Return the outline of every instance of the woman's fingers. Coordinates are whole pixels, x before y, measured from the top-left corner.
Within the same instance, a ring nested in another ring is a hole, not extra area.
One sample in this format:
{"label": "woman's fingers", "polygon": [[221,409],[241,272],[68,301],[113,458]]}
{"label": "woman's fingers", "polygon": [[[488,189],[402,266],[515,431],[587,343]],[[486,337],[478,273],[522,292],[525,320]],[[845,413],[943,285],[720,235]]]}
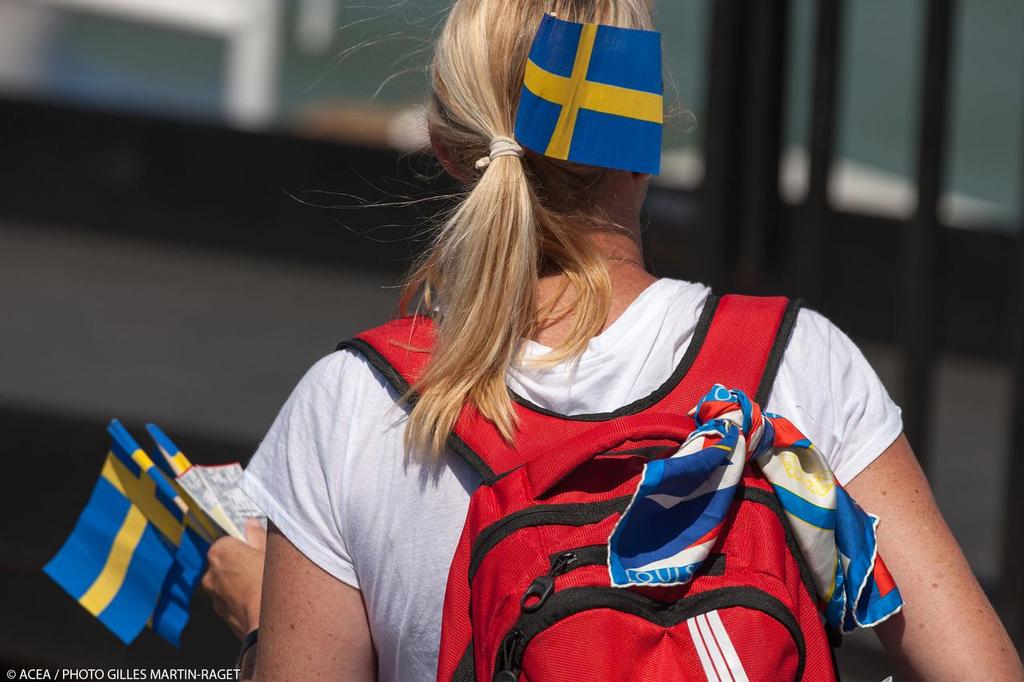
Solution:
{"label": "woman's fingers", "polygon": [[248,544],[261,552],[265,551],[266,546],[267,532],[258,519],[252,518],[248,518],[245,524],[245,534]]}
{"label": "woman's fingers", "polygon": [[249,538],[257,547],[232,537],[225,537],[218,540],[211,546],[207,556],[208,569],[202,580],[202,587],[211,596],[215,612],[224,619],[240,639],[258,626],[259,618],[261,585],[263,573],[265,534],[253,531]]}

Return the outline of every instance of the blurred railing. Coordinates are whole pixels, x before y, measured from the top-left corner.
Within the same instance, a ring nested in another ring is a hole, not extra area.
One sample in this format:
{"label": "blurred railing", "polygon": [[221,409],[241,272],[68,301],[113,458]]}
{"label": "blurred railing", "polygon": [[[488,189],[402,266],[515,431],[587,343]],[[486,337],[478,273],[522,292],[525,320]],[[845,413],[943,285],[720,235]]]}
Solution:
{"label": "blurred railing", "polygon": [[[829,187],[833,167],[844,3],[840,0],[819,0],[816,4],[808,189],[793,226],[783,225],[778,171],[785,85],[788,16],[791,9],[788,0],[716,0],[713,5],[704,182],[700,194],[700,213],[709,260],[717,265],[715,278],[720,288],[765,288],[765,282],[778,282],[816,306],[826,306],[833,297],[829,264],[837,258],[837,214],[830,204]],[[959,314],[950,303],[950,266],[967,255],[949,249],[951,227],[940,222],[939,207],[946,175],[947,142],[956,0],[928,0],[922,30],[916,166],[917,204],[913,216],[898,226],[900,232],[876,246],[899,251],[897,272],[885,282],[897,304],[897,338],[903,349],[902,405],[906,432],[927,472],[929,463],[933,384],[937,352],[943,347],[943,324]],[[1002,582],[997,595],[1001,613],[1018,644],[1024,640],[1024,570],[1020,530],[1024,525],[1024,506],[1018,494],[1024,487],[1024,462],[1012,455],[1006,477]],[[1016,234],[1021,254],[1016,271],[1004,272],[1013,295],[1003,296],[993,287],[994,306],[987,310],[1012,323],[994,327],[1015,330],[1014,334],[992,334],[983,344],[990,355],[1015,358],[1015,401],[1011,420],[1014,449],[1024,440],[1024,244],[1024,224]],[[983,266],[971,268],[980,277],[996,277],[992,272],[1005,246],[982,232],[957,231],[956,241],[980,247]],[[860,214],[855,218],[867,227],[890,222]],[[1013,349],[1004,341],[1011,336]]]}

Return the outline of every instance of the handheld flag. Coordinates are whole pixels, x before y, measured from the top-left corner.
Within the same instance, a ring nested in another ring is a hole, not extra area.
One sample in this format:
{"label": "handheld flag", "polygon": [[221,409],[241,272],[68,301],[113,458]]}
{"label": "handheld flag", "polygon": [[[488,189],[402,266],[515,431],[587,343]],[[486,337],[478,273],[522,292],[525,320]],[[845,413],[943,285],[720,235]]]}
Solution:
{"label": "handheld flag", "polygon": [[148,458],[115,419],[107,430],[114,441],[89,501],[64,545],[42,570],[125,643],[133,641],[145,626],[154,610],[183,532],[183,510],[174,501],[173,490],[159,484],[146,465]]}
{"label": "handheld flag", "polygon": [[161,453],[163,462],[166,466],[160,467],[173,478],[179,476],[189,469],[192,465],[186,456],[156,424],[146,424],[147,431]]}
{"label": "handheld flag", "polygon": [[206,556],[211,544],[190,526],[186,526],[172,563],[168,571],[157,603],[152,615],[150,625],[155,632],[174,645],[179,647],[181,634],[189,619],[191,598],[206,568]]}
{"label": "handheld flag", "polygon": [[131,643],[148,623],[162,637],[177,645],[188,618],[190,598],[205,567],[205,559],[210,543],[200,520],[187,503],[188,495],[155,464],[116,419],[107,428],[113,442],[91,497],[65,544],[42,570],[125,643]]}
{"label": "handheld flag", "polygon": [[[242,470],[238,463],[216,468],[217,474],[209,474],[210,467],[195,467],[157,425],[146,425],[161,454],[154,462],[116,419],[107,427],[112,443],[92,496],[62,548],[42,570],[125,643],[131,643],[146,625],[176,647],[189,617],[191,597],[206,567],[206,555],[213,541],[235,527],[224,506],[229,504],[233,519],[259,515],[238,496],[244,496],[234,483]],[[189,475],[205,487],[189,487]],[[209,494],[214,502],[196,498],[199,493]],[[206,508],[216,509],[219,515],[212,517]]]}
{"label": "handheld flag", "polygon": [[212,541],[222,534],[216,524],[190,496],[175,479],[191,467],[191,462],[158,425],[146,423],[146,429],[160,453],[154,460],[163,473],[167,475],[171,484],[180,497],[185,500],[189,510],[186,520],[186,526],[151,620],[152,629],[174,645],[179,646],[181,634],[189,619],[191,598],[206,567],[206,555]]}
{"label": "handheld flag", "polygon": [[155,461],[162,472],[166,474],[170,484],[176,492],[187,504],[189,511],[185,524],[195,530],[208,545],[225,533],[217,521],[204,510],[203,506],[188,493],[177,479],[190,469],[193,465],[186,456],[158,425],[150,423],[146,425],[146,429],[161,455]]}
{"label": "handheld flag", "polygon": [[244,541],[244,534],[226,513],[219,501],[217,492],[210,487],[208,479],[203,473],[204,467],[195,468],[178,446],[156,424],[147,424],[146,428],[161,454],[160,462],[164,471],[168,471],[173,478],[172,483],[181,496],[189,502],[189,506],[193,513],[196,528],[211,542],[226,533]]}
{"label": "handheld flag", "polygon": [[535,152],[556,159],[620,170],[656,174],[660,171],[663,113],[662,51],[660,32],[568,22],[547,14],[543,18],[529,54],[515,128],[515,137],[519,143]]}

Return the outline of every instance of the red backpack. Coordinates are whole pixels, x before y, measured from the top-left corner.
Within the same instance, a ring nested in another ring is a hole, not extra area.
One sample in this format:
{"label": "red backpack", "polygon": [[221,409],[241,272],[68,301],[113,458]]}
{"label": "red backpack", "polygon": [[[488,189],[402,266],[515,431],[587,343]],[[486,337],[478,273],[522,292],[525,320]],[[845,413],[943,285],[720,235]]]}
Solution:
{"label": "red backpack", "polygon": [[[815,588],[778,500],[761,474],[749,465],[718,542],[694,579],[686,585],[624,588],[610,586],[607,539],[638,485],[645,461],[672,454],[695,427],[687,412],[716,383],[743,390],[765,405],[800,306],[783,298],[729,296],[708,298],[692,342],[678,368],[653,394],[607,414],[562,416],[515,397],[519,423],[515,447],[510,447],[472,406],[464,407],[449,445],[479,471],[484,483],[473,493],[465,525],[448,577],[437,679],[445,681],[555,682],[585,680],[832,680],[837,678],[829,638],[816,605]],[[414,382],[427,362],[434,329],[425,317],[403,317],[342,344],[361,353],[402,393]]]}

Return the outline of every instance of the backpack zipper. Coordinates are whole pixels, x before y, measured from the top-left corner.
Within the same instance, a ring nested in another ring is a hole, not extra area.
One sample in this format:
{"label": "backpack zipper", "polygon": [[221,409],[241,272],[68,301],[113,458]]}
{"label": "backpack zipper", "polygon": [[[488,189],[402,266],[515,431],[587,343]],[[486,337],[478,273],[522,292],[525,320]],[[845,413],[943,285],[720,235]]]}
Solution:
{"label": "backpack zipper", "polygon": [[602,608],[632,614],[663,627],[671,627],[703,613],[718,609],[738,607],[760,611],[780,623],[789,633],[799,654],[796,680],[801,679],[805,665],[806,643],[795,617],[780,600],[757,588],[740,586],[715,589],[690,596],[673,603],[658,602],[635,592],[619,588],[601,587],[568,588],[548,595],[545,609],[523,612],[502,640],[495,662],[493,682],[517,682],[526,648],[534,637],[564,619],[584,611]]}
{"label": "backpack zipper", "polygon": [[[561,525],[580,526],[598,522],[615,512],[624,512],[632,498],[632,494],[600,502],[556,504],[529,507],[509,515],[493,523],[482,531],[473,543],[467,580],[471,586],[475,575],[485,555],[507,536],[526,527],[542,525]],[[734,499],[759,504],[771,510],[781,522],[789,551],[794,557],[803,583],[812,599],[817,599],[817,592],[808,566],[797,543],[789,522],[776,496],[772,492],[749,486],[740,486]]]}
{"label": "backpack zipper", "polygon": [[590,503],[574,503],[541,505],[530,507],[508,515],[490,525],[479,534],[473,544],[468,575],[471,584],[481,561],[487,553],[506,537],[517,531],[527,527],[543,525],[558,525],[581,526],[599,522],[613,513],[624,511],[632,498],[631,494],[603,501]]}
{"label": "backpack zipper", "polygon": [[494,682],[517,682],[519,674],[519,670],[512,667],[515,665],[515,653],[523,638],[523,633],[516,630],[513,630],[503,639],[498,651],[496,672],[494,678]]}
{"label": "backpack zipper", "polygon": [[554,553],[549,557],[550,569],[546,574],[537,577],[524,592],[520,600],[521,612],[526,613],[531,613],[540,609],[554,592],[555,579],[559,576],[576,569],[588,565],[603,564],[607,562],[607,545],[593,545]]}
{"label": "backpack zipper", "polygon": [[[521,612],[530,613],[539,610],[555,591],[555,578],[583,567],[593,565],[608,565],[608,546],[602,543],[578,548],[557,552],[549,556],[550,569],[547,573],[537,577],[525,590],[520,600]],[[710,553],[693,577],[724,575],[726,560],[725,554]]]}

